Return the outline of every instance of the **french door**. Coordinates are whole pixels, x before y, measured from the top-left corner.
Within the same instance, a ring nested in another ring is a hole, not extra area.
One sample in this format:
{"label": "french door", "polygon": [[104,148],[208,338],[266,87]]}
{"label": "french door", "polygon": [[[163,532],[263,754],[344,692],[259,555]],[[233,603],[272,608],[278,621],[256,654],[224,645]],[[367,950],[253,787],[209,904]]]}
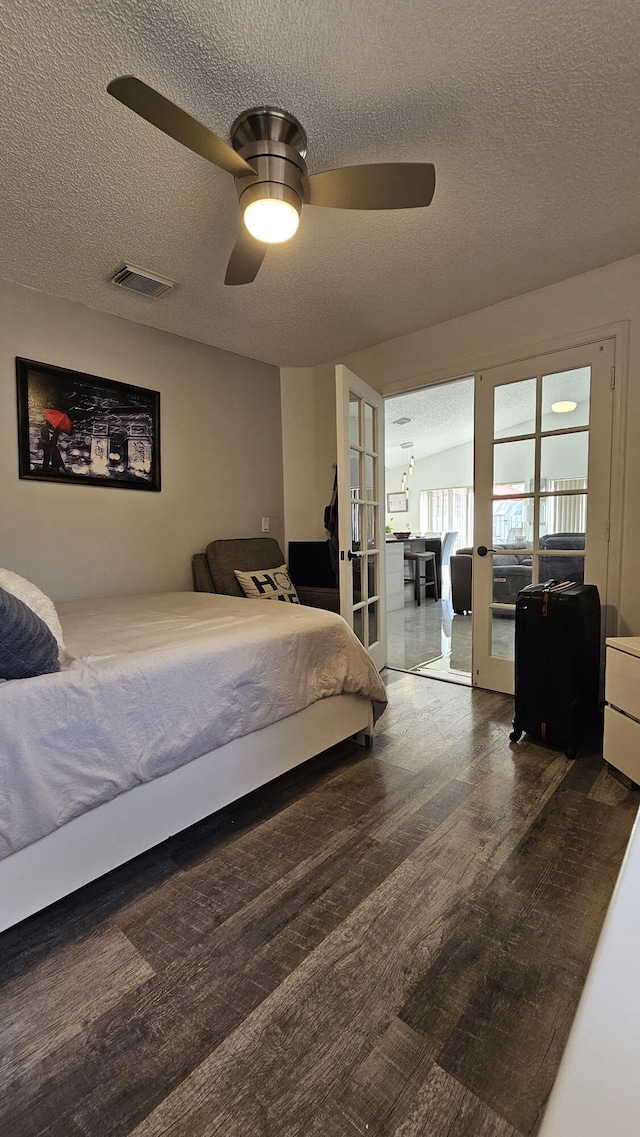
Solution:
{"label": "french door", "polygon": [[473,684],[511,694],[514,689],[515,600],[520,587],[548,579],[571,580],[597,584],[603,609],[606,602],[615,341],[611,339],[486,370],[476,376],[475,417],[475,500],[473,573]]}
{"label": "french door", "polygon": [[336,371],[338,522],[341,613],[367,650],[379,670],[386,665],[386,595],[384,501],[384,418],[382,397],[343,365],[337,365]]}

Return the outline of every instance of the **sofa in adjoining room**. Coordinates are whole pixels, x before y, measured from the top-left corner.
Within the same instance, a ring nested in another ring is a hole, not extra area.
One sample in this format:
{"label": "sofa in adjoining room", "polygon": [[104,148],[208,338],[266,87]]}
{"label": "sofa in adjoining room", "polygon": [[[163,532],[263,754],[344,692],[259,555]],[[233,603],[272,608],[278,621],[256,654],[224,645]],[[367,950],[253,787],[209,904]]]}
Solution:
{"label": "sofa in adjoining room", "polygon": [[[519,591],[532,582],[532,555],[522,544],[496,545],[496,551],[493,555],[493,601],[503,604],[515,604]],[[549,554],[539,558],[539,577],[541,581],[560,578],[582,582],[584,578],[584,556],[555,558],[552,551],[585,550],[585,533],[561,533],[542,536],[539,547]],[[472,611],[472,569],[474,549],[470,547],[458,550],[450,559],[452,606],[457,615]]]}
{"label": "sofa in adjoining room", "polygon": [[[584,583],[584,556],[566,557],[559,558],[552,555],[548,555],[540,557],[539,570],[539,577],[541,581],[552,579],[572,580],[578,583]],[[585,552],[585,533],[560,533],[545,535],[540,542],[540,547],[550,554],[555,550],[573,550]]]}
{"label": "sofa in adjoining room", "polygon": [[496,603],[509,604],[515,604],[519,591],[532,582],[532,557],[530,552],[523,550],[522,546],[505,544],[496,546],[497,551],[493,558],[493,599]]}

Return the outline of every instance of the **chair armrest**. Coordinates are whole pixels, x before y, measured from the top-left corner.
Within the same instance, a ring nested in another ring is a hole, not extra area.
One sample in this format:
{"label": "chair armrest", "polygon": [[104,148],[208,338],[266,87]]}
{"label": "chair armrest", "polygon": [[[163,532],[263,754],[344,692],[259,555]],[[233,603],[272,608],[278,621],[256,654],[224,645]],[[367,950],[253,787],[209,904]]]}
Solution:
{"label": "chair armrest", "polygon": [[457,583],[462,587],[470,587],[472,578],[472,557],[455,555],[450,558],[450,569],[452,585]]}
{"label": "chair armrest", "polygon": [[335,588],[311,587],[298,585],[296,588],[301,604],[339,613],[340,609],[340,601],[339,590]]}
{"label": "chair armrest", "polygon": [[471,555],[456,554],[450,557],[450,568],[452,603],[455,613],[471,611],[472,597],[472,573],[473,559]]}
{"label": "chair armrest", "polygon": [[192,556],[192,569],[194,592],[215,592],[207,559],[206,554],[200,553]]}

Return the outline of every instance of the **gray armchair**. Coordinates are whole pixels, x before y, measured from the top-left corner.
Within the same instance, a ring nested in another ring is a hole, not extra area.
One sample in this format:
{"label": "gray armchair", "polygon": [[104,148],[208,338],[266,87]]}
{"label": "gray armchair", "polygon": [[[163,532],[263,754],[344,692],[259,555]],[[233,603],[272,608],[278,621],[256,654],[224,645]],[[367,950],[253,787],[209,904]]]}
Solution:
{"label": "gray armchair", "polygon": [[456,553],[450,557],[451,592],[452,607],[455,613],[461,615],[471,611],[472,599],[472,575],[473,547],[458,549]]}
{"label": "gray armchair", "polygon": [[[532,567],[531,554],[517,545],[496,545],[496,551],[493,557],[493,598],[496,602],[506,604],[515,604],[519,590],[531,583]],[[472,601],[472,577],[474,548],[458,549],[450,560],[452,603],[455,614],[462,614],[471,611]]]}
{"label": "gray armchair", "polygon": [[[194,554],[192,561],[194,592],[212,592],[241,597],[245,596],[233,571],[267,570],[286,563],[277,540],[269,537],[242,539],[224,539],[211,542],[203,553]],[[339,612],[339,593],[337,588],[308,587],[294,581],[301,604]]]}

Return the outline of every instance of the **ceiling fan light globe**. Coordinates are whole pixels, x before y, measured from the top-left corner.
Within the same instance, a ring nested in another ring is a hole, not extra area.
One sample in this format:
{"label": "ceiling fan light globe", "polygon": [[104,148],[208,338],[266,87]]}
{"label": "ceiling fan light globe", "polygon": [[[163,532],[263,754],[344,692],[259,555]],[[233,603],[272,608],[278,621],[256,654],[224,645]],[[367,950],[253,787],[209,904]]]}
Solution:
{"label": "ceiling fan light globe", "polygon": [[244,223],[247,229],[252,236],[263,243],[272,244],[284,243],[292,238],[298,229],[300,217],[298,210],[289,202],[276,198],[260,198],[249,203],[244,210]]}

